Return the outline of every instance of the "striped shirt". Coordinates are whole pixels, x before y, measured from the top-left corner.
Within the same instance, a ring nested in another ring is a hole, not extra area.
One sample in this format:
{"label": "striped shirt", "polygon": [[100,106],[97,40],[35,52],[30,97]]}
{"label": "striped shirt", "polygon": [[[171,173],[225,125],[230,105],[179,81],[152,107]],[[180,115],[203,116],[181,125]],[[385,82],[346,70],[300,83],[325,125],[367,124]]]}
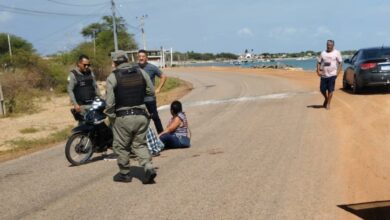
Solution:
{"label": "striped shirt", "polygon": [[[180,126],[178,127],[174,133],[177,136],[183,136],[188,137],[188,122],[186,116],[184,112],[179,112],[177,116],[182,122]],[[174,118],[173,116],[168,123],[171,124]]]}

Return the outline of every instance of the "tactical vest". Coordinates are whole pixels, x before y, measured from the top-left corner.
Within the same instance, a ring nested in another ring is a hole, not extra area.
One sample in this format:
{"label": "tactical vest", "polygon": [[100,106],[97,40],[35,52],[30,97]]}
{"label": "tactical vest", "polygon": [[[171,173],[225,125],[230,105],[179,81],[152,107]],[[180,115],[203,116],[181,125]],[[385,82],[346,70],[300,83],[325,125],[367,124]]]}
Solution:
{"label": "tactical vest", "polygon": [[117,81],[117,85],[114,91],[115,95],[116,109],[123,107],[131,107],[139,105],[144,104],[144,100],[146,89],[146,82],[142,74],[140,69],[137,67],[130,67],[132,68],[121,69],[117,69],[113,71],[115,75]]}
{"label": "tactical vest", "polygon": [[73,90],[77,103],[83,105],[92,103],[92,102],[96,95],[95,89],[93,85],[93,77],[91,72],[83,74],[78,73],[74,70],[71,71],[75,77],[77,82]]}

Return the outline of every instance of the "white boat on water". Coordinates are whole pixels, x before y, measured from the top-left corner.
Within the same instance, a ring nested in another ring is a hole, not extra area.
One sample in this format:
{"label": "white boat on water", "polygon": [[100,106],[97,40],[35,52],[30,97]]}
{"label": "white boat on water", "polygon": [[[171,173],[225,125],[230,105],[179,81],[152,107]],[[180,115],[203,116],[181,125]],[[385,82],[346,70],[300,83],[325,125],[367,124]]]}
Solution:
{"label": "white boat on water", "polygon": [[238,60],[235,60],[231,62],[231,64],[235,65],[239,65],[242,63]]}
{"label": "white boat on water", "polygon": [[309,57],[299,57],[295,60],[303,61],[301,60],[308,60],[311,58]]}

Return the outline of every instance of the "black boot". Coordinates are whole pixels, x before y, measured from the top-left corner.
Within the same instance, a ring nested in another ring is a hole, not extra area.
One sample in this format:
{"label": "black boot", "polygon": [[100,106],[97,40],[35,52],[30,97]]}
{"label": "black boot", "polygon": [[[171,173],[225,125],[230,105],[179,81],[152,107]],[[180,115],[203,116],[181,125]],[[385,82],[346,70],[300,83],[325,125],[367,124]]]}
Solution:
{"label": "black boot", "polygon": [[123,174],[119,172],[120,173],[118,173],[113,177],[113,181],[118,182],[131,182],[132,178],[129,174],[130,173],[126,174]]}
{"label": "black boot", "polygon": [[145,180],[143,183],[144,184],[152,184],[156,182],[154,180],[157,175],[155,170],[153,169],[148,169],[147,171],[146,169]]}

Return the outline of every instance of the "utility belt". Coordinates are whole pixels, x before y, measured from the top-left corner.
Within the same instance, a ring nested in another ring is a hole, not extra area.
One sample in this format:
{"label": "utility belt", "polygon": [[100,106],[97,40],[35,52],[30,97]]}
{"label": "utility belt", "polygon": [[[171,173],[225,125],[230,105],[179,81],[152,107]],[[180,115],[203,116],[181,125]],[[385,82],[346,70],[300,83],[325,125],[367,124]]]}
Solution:
{"label": "utility belt", "polygon": [[133,108],[125,110],[120,110],[116,111],[116,117],[121,117],[129,115],[143,115],[148,118],[150,118],[150,116],[147,112],[146,110],[138,108]]}
{"label": "utility belt", "polygon": [[91,105],[93,102],[93,100],[88,100],[84,101],[77,101],[78,105]]}

